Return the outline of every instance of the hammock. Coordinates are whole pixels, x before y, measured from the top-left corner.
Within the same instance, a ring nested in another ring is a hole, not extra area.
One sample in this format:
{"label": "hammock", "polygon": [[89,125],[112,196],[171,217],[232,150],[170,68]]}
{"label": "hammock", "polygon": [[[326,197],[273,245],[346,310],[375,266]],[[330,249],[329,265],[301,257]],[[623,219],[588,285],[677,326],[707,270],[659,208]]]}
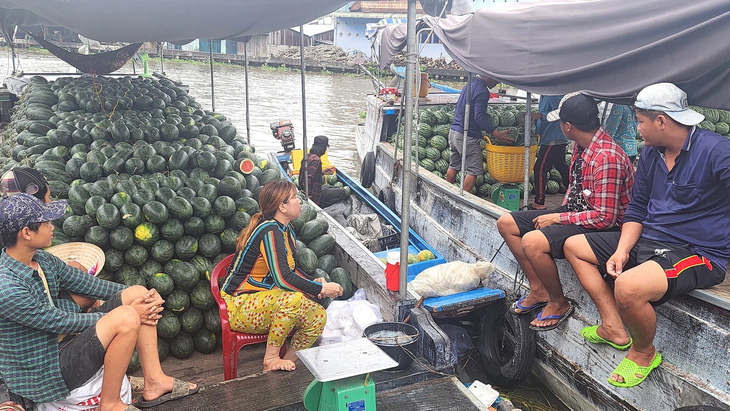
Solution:
{"label": "hammock", "polygon": [[82,72],[98,75],[103,75],[111,73],[123,67],[142,45],[142,43],[134,43],[113,51],[104,52],[90,55],[86,55],[68,51],[32,33],[27,33],[32,36],[35,41],[54,55]]}

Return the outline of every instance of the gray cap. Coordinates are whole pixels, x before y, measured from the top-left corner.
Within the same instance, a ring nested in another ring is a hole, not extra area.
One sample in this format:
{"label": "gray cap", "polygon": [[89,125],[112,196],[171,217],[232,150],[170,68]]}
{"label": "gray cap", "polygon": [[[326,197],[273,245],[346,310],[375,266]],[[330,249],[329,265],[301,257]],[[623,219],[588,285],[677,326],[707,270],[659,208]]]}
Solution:
{"label": "gray cap", "polygon": [[0,203],[0,233],[11,233],[16,232],[32,223],[52,221],[63,216],[66,211],[67,204],[65,200],[56,201],[49,203],[45,203],[30,194],[24,193],[19,193],[3,199]]}
{"label": "gray cap", "polygon": [[647,110],[660,111],[665,113],[670,117],[679,123],[688,126],[692,126],[698,124],[703,121],[705,116],[689,108],[686,93],[675,85],[671,83],[658,83],[646,87],[639,92],[635,103],[635,107],[640,109]]}

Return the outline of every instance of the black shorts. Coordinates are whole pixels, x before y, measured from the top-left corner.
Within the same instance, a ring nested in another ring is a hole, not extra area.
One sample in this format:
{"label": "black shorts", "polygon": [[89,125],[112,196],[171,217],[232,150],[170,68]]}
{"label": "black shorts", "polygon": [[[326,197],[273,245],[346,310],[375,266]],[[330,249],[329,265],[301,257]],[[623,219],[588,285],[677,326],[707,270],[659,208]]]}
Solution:
{"label": "black shorts", "polygon": [[[96,333],[96,323],[79,334],[66,336],[60,343],[60,360],[61,372],[65,382],[69,390],[73,390],[81,386],[93,376],[103,365],[106,352]],[[91,312],[99,312],[106,313],[122,305],[121,290],[110,297],[105,303],[98,307],[91,309]]]}
{"label": "black shorts", "polygon": [[[699,255],[688,245],[669,244],[658,241],[646,239],[642,237],[631,250],[624,270],[628,270],[648,261],[656,261],[665,271],[668,282],[668,290],[659,300],[650,304],[657,306],[662,304],[671,298],[688,292],[695,289],[708,288],[723,282],[725,278],[726,271],[714,264],[708,259]],[[616,250],[620,237],[620,232],[610,232],[608,233],[596,233],[586,234],[586,238],[598,261],[598,268],[605,278],[614,279],[606,272],[606,263]]]}
{"label": "black shorts", "polygon": [[[555,224],[539,229],[544,234],[548,241],[553,258],[563,259],[565,256],[563,250],[563,245],[568,238],[575,235],[594,232],[598,232],[598,230],[573,224]],[[553,213],[561,213],[567,211],[567,207],[563,206],[553,210],[532,210],[513,212],[511,214],[520,232],[520,236],[522,237],[529,232],[536,230],[533,221],[537,216]],[[614,228],[610,230],[618,230],[618,228]]]}

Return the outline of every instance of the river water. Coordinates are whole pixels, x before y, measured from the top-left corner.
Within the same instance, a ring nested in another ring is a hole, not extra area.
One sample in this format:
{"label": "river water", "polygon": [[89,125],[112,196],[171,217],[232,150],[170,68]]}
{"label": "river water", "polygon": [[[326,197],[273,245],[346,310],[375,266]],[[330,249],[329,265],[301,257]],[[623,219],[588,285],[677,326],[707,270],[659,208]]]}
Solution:
{"label": "river water", "polygon": [[[366,109],[365,95],[374,91],[371,81],[365,76],[314,73],[306,72],[306,88],[307,139],[310,145],[316,135],[327,135],[330,140],[329,157],[331,162],[352,176],[359,177],[359,168],[354,139],[354,128],[362,120],[359,114]],[[301,76],[299,71],[249,67],[251,140],[259,154],[282,150],[281,144],[273,136],[268,123],[285,119],[292,121],[296,138],[296,147],[301,149],[303,132]],[[215,109],[229,118],[238,129],[238,133],[245,136],[246,130],[244,67],[235,65],[214,64]],[[170,78],[189,86],[191,95],[207,110],[212,110],[210,70],[208,64],[204,64],[166,60],[164,64],[164,72]],[[69,73],[72,67],[47,52],[20,49],[18,53],[22,70],[27,73],[39,72]],[[7,76],[12,70],[12,60],[8,57],[0,60],[0,72]],[[160,59],[149,59],[150,71],[161,72]],[[118,72],[132,74],[132,65],[128,64]],[[3,47],[0,51],[9,56],[9,49]]]}

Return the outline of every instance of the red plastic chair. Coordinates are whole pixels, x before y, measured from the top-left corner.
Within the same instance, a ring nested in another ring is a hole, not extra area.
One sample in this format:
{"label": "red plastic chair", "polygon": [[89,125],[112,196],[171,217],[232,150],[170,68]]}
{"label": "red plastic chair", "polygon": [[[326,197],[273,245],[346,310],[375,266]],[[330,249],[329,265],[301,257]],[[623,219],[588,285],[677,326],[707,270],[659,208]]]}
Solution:
{"label": "red plastic chair", "polygon": [[222,333],[222,340],[224,371],[224,380],[229,380],[237,378],[238,353],[243,346],[267,342],[268,334],[252,334],[234,331],[230,328],[227,310],[227,305],[220,295],[218,280],[219,276],[224,275],[229,267],[235,254],[231,254],[219,262],[214,268],[211,274],[210,284],[212,293],[219,307]]}

